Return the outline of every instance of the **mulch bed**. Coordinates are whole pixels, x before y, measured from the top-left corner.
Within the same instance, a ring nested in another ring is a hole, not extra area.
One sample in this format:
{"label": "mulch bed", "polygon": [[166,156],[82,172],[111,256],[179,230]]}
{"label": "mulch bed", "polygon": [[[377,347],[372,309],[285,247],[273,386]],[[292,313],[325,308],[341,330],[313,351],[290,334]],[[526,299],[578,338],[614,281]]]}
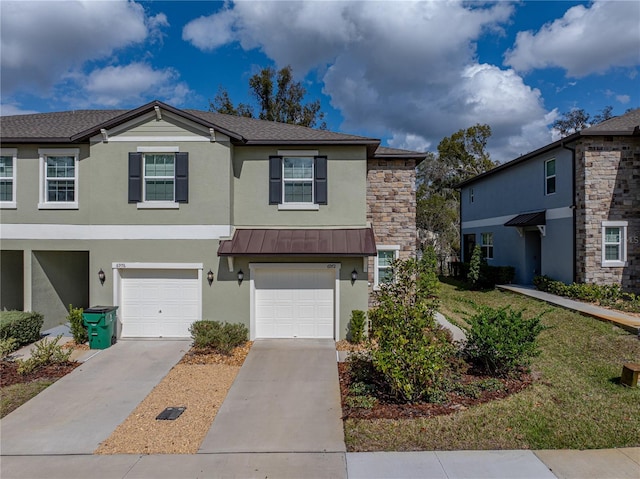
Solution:
{"label": "mulch bed", "polygon": [[14,384],[25,383],[41,379],[58,379],[64,376],[80,365],[78,362],[69,362],[53,364],[38,368],[30,373],[26,374],[22,374],[18,373],[18,363],[14,361],[2,360],[0,363],[0,387],[10,386]]}
{"label": "mulch bed", "polygon": [[[389,400],[379,399],[376,405],[371,409],[359,408],[351,408],[345,404],[345,399],[349,393],[348,389],[351,381],[348,363],[338,363],[338,367],[342,402],[343,419],[355,418],[360,419],[408,419],[422,417],[430,417],[450,414],[467,409],[476,405],[504,398],[521,391],[530,385],[534,379],[530,374],[522,373],[519,377],[499,379],[503,386],[500,391],[482,391],[478,397],[468,397],[455,392],[447,393],[447,400],[440,404],[425,403],[403,404],[395,403]],[[466,373],[459,380],[464,384],[471,384],[489,377]]]}

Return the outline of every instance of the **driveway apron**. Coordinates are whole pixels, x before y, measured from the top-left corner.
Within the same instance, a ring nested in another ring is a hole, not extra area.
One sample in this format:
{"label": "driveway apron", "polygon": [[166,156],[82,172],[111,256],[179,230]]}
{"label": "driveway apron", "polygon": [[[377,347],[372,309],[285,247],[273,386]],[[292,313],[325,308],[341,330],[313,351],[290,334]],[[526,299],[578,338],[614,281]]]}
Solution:
{"label": "driveway apron", "polygon": [[338,374],[334,340],[259,340],[255,342],[215,419],[211,429],[202,444],[199,453],[304,452],[345,452]]}
{"label": "driveway apron", "polygon": [[136,407],[179,360],[189,348],[190,341],[122,341],[99,353],[0,421],[1,435],[0,448],[2,455],[30,455],[91,454]]}

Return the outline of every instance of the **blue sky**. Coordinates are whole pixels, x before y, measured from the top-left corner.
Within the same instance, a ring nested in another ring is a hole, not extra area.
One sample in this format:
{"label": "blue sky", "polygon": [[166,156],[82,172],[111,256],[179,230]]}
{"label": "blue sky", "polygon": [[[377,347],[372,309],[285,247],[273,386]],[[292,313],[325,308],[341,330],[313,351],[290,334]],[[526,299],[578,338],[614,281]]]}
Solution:
{"label": "blue sky", "polygon": [[505,162],[558,138],[551,125],[562,113],[579,107],[594,115],[610,104],[615,115],[640,106],[640,2],[630,0],[582,2],[568,1],[376,1],[236,2],[178,1],[0,1],[0,102],[2,115],[75,109],[134,108],[156,98],[180,108],[206,109],[220,86],[226,87],[234,101],[250,102],[247,79],[262,67],[291,65],[298,79],[306,85],[309,99],[321,99],[329,129],[379,138],[389,146],[433,152],[442,138],[477,123],[488,123],[494,131],[488,146],[493,158]]}

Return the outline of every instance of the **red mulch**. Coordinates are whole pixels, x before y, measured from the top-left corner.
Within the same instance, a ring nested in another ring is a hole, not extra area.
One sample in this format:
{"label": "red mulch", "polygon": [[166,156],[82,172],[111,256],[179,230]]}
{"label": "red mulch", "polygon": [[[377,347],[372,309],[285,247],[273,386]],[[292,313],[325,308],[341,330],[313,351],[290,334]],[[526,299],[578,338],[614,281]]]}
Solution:
{"label": "red mulch", "polygon": [[22,374],[18,373],[18,363],[14,361],[1,360],[0,363],[0,387],[8,386],[20,383],[26,383],[40,379],[58,379],[64,376],[80,365],[78,362],[68,362],[48,365],[37,369],[28,374]]}
{"label": "red mulch", "polygon": [[[499,379],[503,386],[501,391],[482,391],[478,397],[474,398],[461,395],[455,392],[447,393],[447,400],[440,404],[425,403],[405,404],[398,404],[380,398],[377,403],[372,409],[358,408],[351,408],[345,405],[345,398],[348,394],[350,379],[348,363],[339,363],[338,365],[342,402],[343,418],[372,419],[407,419],[421,417],[430,417],[451,414],[457,411],[464,410],[476,405],[503,398],[521,391],[530,385],[534,379],[530,374],[522,373],[519,377]],[[461,375],[460,382],[469,384],[489,377],[475,375],[471,373]]]}

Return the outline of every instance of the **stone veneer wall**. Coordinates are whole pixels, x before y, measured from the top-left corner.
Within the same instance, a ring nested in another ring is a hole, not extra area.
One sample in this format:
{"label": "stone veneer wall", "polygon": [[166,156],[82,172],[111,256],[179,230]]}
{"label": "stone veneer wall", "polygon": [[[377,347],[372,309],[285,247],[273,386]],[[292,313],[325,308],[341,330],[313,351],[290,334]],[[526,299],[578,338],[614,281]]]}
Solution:
{"label": "stone veneer wall", "polygon": [[[603,284],[621,284],[625,290],[640,292],[640,139],[636,137],[599,137],[582,137],[576,148],[576,281]],[[627,267],[602,267],[602,221],[627,221]]]}
{"label": "stone veneer wall", "polygon": [[[415,255],[416,249],[416,215],[415,172],[416,164],[415,160],[368,160],[367,175],[367,221],[372,224],[377,245],[400,245],[399,255],[401,259]],[[368,282],[373,285],[375,272],[376,258],[372,256],[369,260]],[[370,294],[370,306],[372,300]]]}

